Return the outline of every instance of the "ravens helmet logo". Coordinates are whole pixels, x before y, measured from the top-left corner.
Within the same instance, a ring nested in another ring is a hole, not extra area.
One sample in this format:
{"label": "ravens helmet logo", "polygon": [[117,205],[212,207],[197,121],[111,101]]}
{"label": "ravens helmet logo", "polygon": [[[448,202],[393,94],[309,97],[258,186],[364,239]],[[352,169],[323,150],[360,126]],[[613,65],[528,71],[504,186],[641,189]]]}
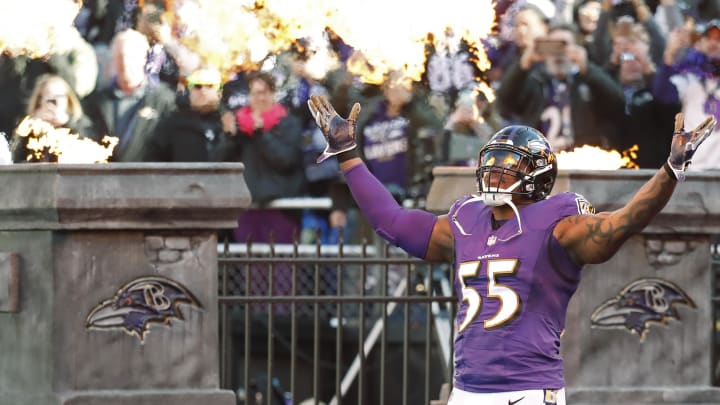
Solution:
{"label": "ravens helmet logo", "polygon": [[202,309],[201,305],[195,296],[184,286],[168,278],[157,276],[149,276],[136,279],[122,286],[117,292],[113,298],[103,301],[90,312],[86,319],[86,329],[121,329],[132,335],[136,335],[143,344],[150,323],[164,323],[169,325],[173,318],[183,320],[184,318],[178,306],[182,303]]}
{"label": "ravens helmet logo", "polygon": [[674,305],[683,304],[696,309],[695,303],[679,286],[667,280],[655,278],[643,278],[633,282],[621,290],[617,296],[606,301],[597,308],[591,316],[591,326],[598,328],[623,328],[633,333],[638,334],[642,343],[651,323],[666,325],[670,319],[681,320]]}

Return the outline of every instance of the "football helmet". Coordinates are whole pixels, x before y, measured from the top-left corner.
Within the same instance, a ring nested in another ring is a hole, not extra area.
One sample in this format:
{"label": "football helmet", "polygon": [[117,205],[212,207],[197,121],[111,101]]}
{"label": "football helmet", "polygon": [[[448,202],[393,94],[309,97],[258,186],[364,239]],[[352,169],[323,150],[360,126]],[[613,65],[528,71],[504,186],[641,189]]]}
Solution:
{"label": "football helmet", "polygon": [[512,195],[522,195],[536,201],[546,198],[552,190],[558,172],[556,156],[552,151],[549,143],[542,133],[534,128],[518,125],[513,125],[504,128],[495,133],[479,153],[476,175],[478,183],[478,190],[481,194],[483,201],[487,204],[496,206],[505,204],[512,199]]}

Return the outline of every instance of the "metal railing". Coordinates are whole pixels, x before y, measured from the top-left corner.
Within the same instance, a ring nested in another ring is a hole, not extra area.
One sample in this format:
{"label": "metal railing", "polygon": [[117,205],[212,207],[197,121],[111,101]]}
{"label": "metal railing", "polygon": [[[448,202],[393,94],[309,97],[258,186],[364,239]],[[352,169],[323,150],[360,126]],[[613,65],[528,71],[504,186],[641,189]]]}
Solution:
{"label": "metal railing", "polygon": [[713,386],[720,386],[720,235],[710,240],[711,254],[712,287],[713,289],[712,300],[713,328],[711,359],[713,382]]}
{"label": "metal railing", "polygon": [[259,244],[227,244],[219,247],[220,291],[220,374],[222,388],[235,390],[241,404],[408,404],[429,403],[440,391],[442,384],[451,380],[453,325],[456,298],[451,295],[449,267],[429,265],[385,244],[352,246],[336,245],[296,245]]}

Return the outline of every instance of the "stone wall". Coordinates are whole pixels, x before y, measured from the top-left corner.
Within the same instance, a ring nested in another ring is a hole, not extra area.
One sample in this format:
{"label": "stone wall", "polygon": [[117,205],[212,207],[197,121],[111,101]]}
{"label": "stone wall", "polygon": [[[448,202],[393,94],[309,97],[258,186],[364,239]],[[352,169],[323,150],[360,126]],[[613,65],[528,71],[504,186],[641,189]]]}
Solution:
{"label": "stone wall", "polygon": [[166,405],[184,403],[211,405],[235,405],[235,393],[219,389],[217,250],[216,230],[235,227],[238,216],[250,202],[241,164],[190,164],[168,165],[144,164],[70,165],[41,164],[0,167],[0,181],[8,187],[0,196],[0,253],[0,258],[16,257],[18,265],[0,265],[0,280],[14,268],[19,275],[19,305],[13,311],[0,294],[0,405],[127,404]]}

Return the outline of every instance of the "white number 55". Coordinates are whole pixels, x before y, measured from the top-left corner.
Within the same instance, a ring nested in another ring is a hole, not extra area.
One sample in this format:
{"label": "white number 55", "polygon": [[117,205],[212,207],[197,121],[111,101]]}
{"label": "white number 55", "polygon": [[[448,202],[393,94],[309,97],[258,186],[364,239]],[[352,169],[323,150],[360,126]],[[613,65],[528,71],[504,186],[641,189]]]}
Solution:
{"label": "white number 55", "polygon": [[[510,321],[520,310],[520,299],[517,293],[507,286],[497,282],[496,277],[503,275],[514,275],[518,266],[518,259],[502,259],[500,260],[489,260],[487,264],[488,291],[486,297],[500,300],[500,309],[494,316],[484,321],[484,329],[492,329],[502,326]],[[481,310],[483,298],[475,288],[467,286],[466,282],[468,278],[476,277],[481,265],[481,261],[472,261],[459,264],[458,275],[462,288],[462,301],[468,305],[463,321],[458,328],[458,333],[463,331],[475,318]]]}

